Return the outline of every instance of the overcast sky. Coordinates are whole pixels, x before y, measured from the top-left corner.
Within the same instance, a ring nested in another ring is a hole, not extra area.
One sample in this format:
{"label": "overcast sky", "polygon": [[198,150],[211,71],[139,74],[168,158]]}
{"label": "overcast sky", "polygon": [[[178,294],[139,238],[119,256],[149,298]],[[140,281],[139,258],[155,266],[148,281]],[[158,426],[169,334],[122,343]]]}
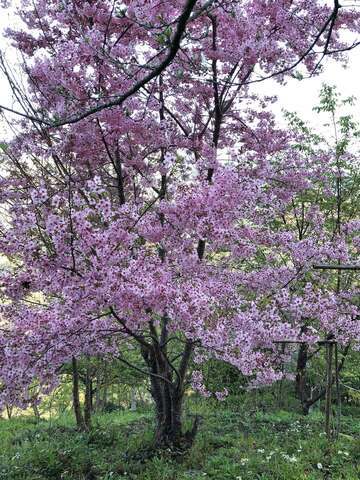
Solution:
{"label": "overcast sky", "polygon": [[[329,59],[324,65],[324,73],[316,77],[300,81],[293,79],[288,80],[286,85],[279,85],[274,81],[268,80],[255,86],[257,92],[268,95],[278,95],[278,101],[274,106],[274,112],[281,117],[281,109],[298,112],[303,119],[320,126],[323,121],[312,111],[312,107],[317,104],[318,94],[322,83],[327,83],[331,85],[336,85],[341,92],[346,96],[354,95],[360,100],[360,47],[349,52],[349,59],[348,66],[345,70],[341,64]],[[12,107],[13,105],[10,90],[5,79],[0,76],[0,104]],[[15,19],[14,15],[0,8],[0,33],[5,28],[13,23]],[[7,57],[10,63],[16,62],[16,57],[11,49],[6,44],[4,37],[0,35],[0,45],[2,51],[6,50]],[[360,102],[357,102],[356,107],[352,110],[356,118],[360,121]],[[4,137],[4,126],[0,130],[0,139]],[[359,0],[352,2],[360,4]]]}

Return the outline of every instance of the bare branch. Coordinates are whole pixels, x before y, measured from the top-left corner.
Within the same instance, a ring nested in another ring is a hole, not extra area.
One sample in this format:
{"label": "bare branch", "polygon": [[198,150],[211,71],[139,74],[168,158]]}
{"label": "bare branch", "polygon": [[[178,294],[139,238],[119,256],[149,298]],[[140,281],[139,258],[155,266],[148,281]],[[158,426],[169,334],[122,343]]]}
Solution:
{"label": "bare branch", "polygon": [[127,326],[125,320],[120,317],[115,311],[113,307],[110,307],[110,311],[111,313],[114,317],[122,326],[125,332],[139,342],[143,347],[147,349],[151,349],[153,347],[147,342],[146,342],[143,336],[135,333]]}
{"label": "bare branch", "polygon": [[322,270],[350,270],[355,271],[360,270],[360,265],[343,265],[319,264],[315,264],[314,266],[313,264],[313,269]]}

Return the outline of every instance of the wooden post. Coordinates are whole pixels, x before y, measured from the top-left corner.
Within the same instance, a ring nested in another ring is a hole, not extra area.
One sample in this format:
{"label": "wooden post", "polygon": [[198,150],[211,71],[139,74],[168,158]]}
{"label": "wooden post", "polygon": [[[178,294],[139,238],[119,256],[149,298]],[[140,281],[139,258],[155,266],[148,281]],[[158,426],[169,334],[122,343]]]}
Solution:
{"label": "wooden post", "polygon": [[[284,370],[284,362],[282,358],[281,375],[281,377],[279,385],[278,400],[278,404],[279,408],[283,407],[283,390]],[[281,354],[284,355],[285,351],[285,345],[286,345],[283,341],[281,344]]]}
{"label": "wooden post", "polygon": [[317,264],[313,265],[313,268],[319,270],[342,270],[359,271],[360,269],[360,265],[342,265],[340,264],[336,265],[320,264]]}
{"label": "wooden post", "polygon": [[333,343],[326,343],[326,368],[327,372],[326,379],[326,390],[325,413],[325,430],[328,440],[332,439],[331,438],[331,404],[332,382],[332,365],[333,347]]}
{"label": "wooden post", "polygon": [[334,365],[335,371],[335,375],[336,395],[337,405],[336,432],[336,438],[337,438],[340,432],[341,412],[341,397],[339,383],[339,375],[338,354],[338,345],[336,341],[335,346],[335,367]]}

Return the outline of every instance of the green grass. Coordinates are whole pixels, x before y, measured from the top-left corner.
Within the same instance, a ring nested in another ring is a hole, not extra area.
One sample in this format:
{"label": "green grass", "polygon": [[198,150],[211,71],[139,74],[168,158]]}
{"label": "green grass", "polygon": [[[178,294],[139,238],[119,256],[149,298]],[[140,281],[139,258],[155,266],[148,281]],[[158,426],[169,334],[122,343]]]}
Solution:
{"label": "green grass", "polygon": [[[266,410],[250,401],[231,399],[220,404],[210,400],[191,401],[191,412],[201,415],[202,419],[198,435],[190,452],[155,451],[152,444],[153,418],[151,411],[138,412],[116,412],[95,416],[92,430],[87,435],[77,432],[71,417],[63,417],[51,422],[45,421],[37,423],[30,418],[17,418],[0,421],[0,480],[118,480],[122,479],[155,480],[209,479],[216,480],[313,480],[333,479],[356,480],[360,478],[360,419],[350,413],[342,418],[342,433],[337,441],[329,444],[323,432],[323,418],[321,412],[315,412],[307,417],[285,410],[277,410],[267,406]],[[189,425],[192,420],[189,416],[186,421]]]}

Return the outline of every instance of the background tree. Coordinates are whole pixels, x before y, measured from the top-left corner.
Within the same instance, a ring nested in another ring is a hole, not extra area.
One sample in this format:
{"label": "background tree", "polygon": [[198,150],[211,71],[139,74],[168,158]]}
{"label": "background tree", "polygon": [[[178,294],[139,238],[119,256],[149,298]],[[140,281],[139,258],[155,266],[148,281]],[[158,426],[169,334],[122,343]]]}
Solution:
{"label": "background tree", "polygon": [[[312,129],[293,114],[287,113],[290,126],[303,134],[302,142],[296,146],[307,157],[312,159],[315,177],[312,188],[303,192],[299,197],[294,199],[288,213],[284,215],[282,220],[284,224],[291,222],[296,230],[300,241],[309,244],[311,237],[313,242],[320,243],[326,241],[333,245],[337,264],[358,264],[359,200],[359,180],[358,141],[360,133],[358,124],[349,112],[354,103],[354,98],[342,98],[335,86],[323,85],[318,104],[313,110],[327,117],[325,126],[331,128],[333,133],[329,139]],[[342,318],[344,313],[358,304],[358,277],[356,272],[330,271],[324,274],[310,273],[291,290],[296,297],[304,287],[303,330],[323,330],[324,338],[334,338],[344,347],[342,367],[351,344],[357,349],[358,337],[358,315],[356,308],[350,317]],[[309,345],[301,344],[298,350],[296,374],[296,393],[302,403],[305,414],[311,405],[325,395],[325,389],[319,386],[314,396],[309,394],[313,390],[306,380],[307,364],[313,356],[323,349],[316,347],[309,349]],[[326,293],[327,299],[320,295],[320,303],[315,311],[308,307],[309,302],[315,305],[312,295],[319,295],[319,292]],[[306,288],[312,290],[313,294],[306,292]]]}

